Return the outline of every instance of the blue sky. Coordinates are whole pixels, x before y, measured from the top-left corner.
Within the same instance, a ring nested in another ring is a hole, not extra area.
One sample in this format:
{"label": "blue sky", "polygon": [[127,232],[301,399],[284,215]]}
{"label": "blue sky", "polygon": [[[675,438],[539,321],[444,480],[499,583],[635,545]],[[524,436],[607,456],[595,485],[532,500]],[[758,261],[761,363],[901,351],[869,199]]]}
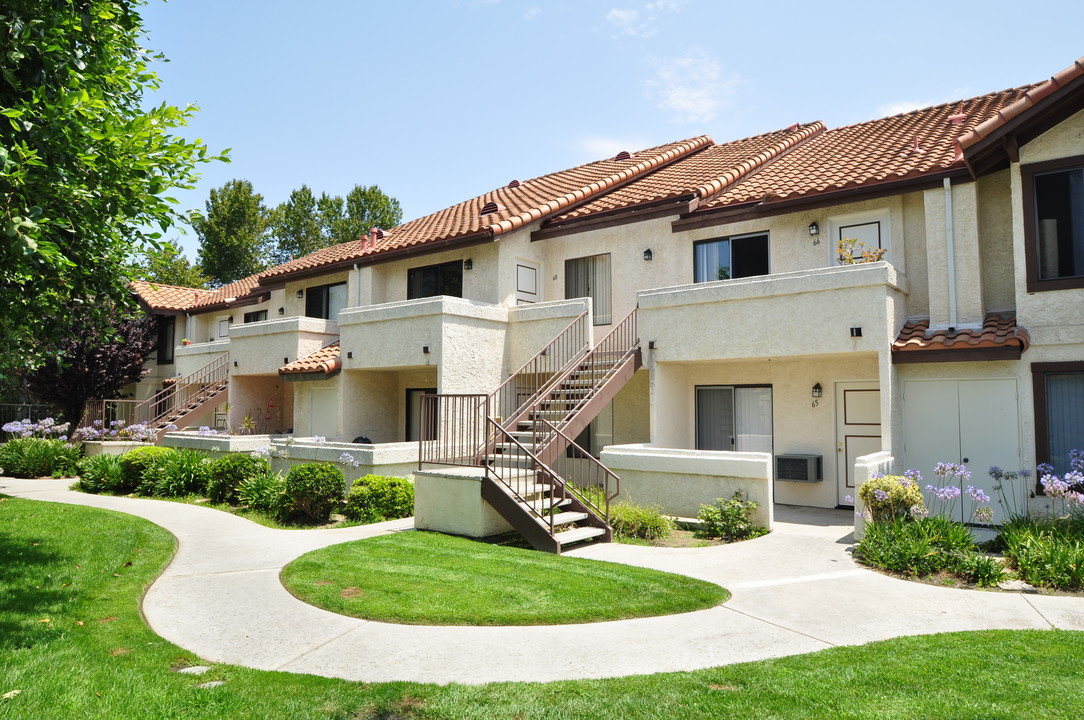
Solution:
{"label": "blue sky", "polygon": [[[815,120],[838,126],[1045,79],[1083,55],[1084,2],[880,2],[760,3],[702,0],[540,2],[536,0],[429,0],[422,2],[359,0],[310,0],[306,3],[245,0],[153,0],[142,10],[149,48],[163,52],[170,61],[156,66],[164,86],[149,101],[199,105],[201,109],[181,135],[203,139],[212,150],[231,148],[232,163],[205,166],[196,190],[173,193],[183,209],[202,208],[210,190],[234,178],[249,179],[271,207],[302,185],[342,196],[356,184],[375,184],[400,201],[408,220],[506,184],[612,155],[707,133],[720,142]],[[199,241],[190,230],[174,234],[193,258]]]}

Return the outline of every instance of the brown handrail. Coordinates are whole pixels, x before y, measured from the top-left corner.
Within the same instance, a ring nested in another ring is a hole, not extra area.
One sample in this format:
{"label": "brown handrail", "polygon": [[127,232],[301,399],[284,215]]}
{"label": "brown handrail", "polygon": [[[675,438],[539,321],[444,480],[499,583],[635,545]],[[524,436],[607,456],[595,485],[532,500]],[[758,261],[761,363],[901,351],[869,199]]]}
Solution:
{"label": "brown handrail", "polygon": [[[610,501],[620,495],[620,477],[564,433],[552,423],[543,419],[543,423],[549,426],[551,432],[559,436],[565,441],[565,445],[574,451],[575,459],[584,461],[589,469],[586,473],[580,471],[575,463],[563,463],[564,467],[560,475],[566,485],[571,485],[581,503],[591,509],[608,523]],[[586,492],[590,488],[601,488],[604,507],[599,507],[595,502],[593,496]]]}
{"label": "brown handrail", "polygon": [[490,395],[490,406],[495,417],[499,417],[506,426],[510,425],[547,387],[551,378],[562,373],[576,363],[589,349],[588,327],[589,312],[585,310],[547,344],[496,388]]}

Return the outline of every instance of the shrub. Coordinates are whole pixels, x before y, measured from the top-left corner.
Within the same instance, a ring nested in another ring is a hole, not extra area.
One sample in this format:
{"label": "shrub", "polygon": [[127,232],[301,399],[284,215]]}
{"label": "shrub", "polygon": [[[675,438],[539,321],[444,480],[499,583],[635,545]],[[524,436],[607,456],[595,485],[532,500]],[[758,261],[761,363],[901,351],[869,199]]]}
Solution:
{"label": "shrub", "polygon": [[57,439],[49,439],[33,436],[16,438],[0,445],[0,468],[4,474],[15,477],[31,478],[47,476],[64,477],[77,473],[77,464],[81,454],[81,448]]}
{"label": "shrub", "polygon": [[1064,590],[1075,590],[1084,589],[1084,538],[1073,532],[1072,525],[1065,521],[1047,521],[1021,520],[1004,526],[1001,533],[1005,543],[1005,554],[1015,567],[1020,578],[1033,585]]}
{"label": "shrub", "polygon": [[203,492],[207,485],[211,460],[206,454],[190,449],[182,449],[177,451],[157,455],[145,463],[141,482],[137,490],[141,494],[169,497],[176,497]]}
{"label": "shrub", "polygon": [[1005,574],[1004,564],[999,559],[977,552],[972,552],[963,556],[959,564],[959,572],[967,581],[982,587],[995,587]]}
{"label": "shrub", "polygon": [[223,456],[213,461],[210,466],[206,488],[208,497],[215,503],[224,503],[236,504],[238,500],[238,491],[240,483],[245,479],[259,475],[268,475],[271,471],[268,461],[261,457],[254,457],[248,454],[231,453]]}
{"label": "shrub", "polygon": [[924,508],[924,501],[922,493],[917,484],[911,478],[904,476],[888,475],[869,479],[860,486],[858,494],[870,513],[871,518],[874,522],[904,517],[912,513],[913,507]]}
{"label": "shrub", "polygon": [[407,478],[374,475],[370,474],[356,480],[347,495],[345,508],[343,512],[347,518],[364,523],[370,523],[413,516],[414,506],[414,486]]}
{"label": "shrub", "polygon": [[609,522],[615,534],[620,537],[637,538],[648,540],[655,540],[669,538],[675,526],[673,521],[662,513],[660,508],[656,506],[642,506],[629,503],[615,503],[610,505],[609,512]]}
{"label": "shrub", "polygon": [[728,501],[718,497],[712,505],[701,505],[698,515],[701,527],[693,534],[697,537],[717,537],[728,541],[732,541],[758,537],[767,534],[768,530],[753,523],[752,514],[760,505],[753,501],[744,500],[739,490]]}
{"label": "shrub", "polygon": [[265,513],[275,516],[281,516],[286,505],[285,491],[285,482],[280,475],[268,472],[247,477],[240,482],[237,489],[238,500],[251,510]]}
{"label": "shrub", "polygon": [[133,449],[120,456],[123,473],[122,485],[115,491],[122,494],[135,492],[140,486],[143,480],[143,472],[147,465],[156,459],[175,452],[172,448],[157,446],[146,446]]}
{"label": "shrub", "polygon": [[867,525],[864,536],[855,549],[855,556],[872,566],[907,575],[923,577],[942,571],[966,573],[968,557],[974,553],[974,542],[970,530],[961,523],[949,520],[941,516],[931,516],[927,518],[914,519],[899,517]]}
{"label": "shrub", "polygon": [[79,489],[88,493],[115,492],[122,486],[124,475],[120,456],[107,454],[101,454],[84,458],[78,463],[78,472],[81,478],[77,484]]}
{"label": "shrub", "polygon": [[342,471],[330,463],[306,463],[292,467],[286,478],[284,491],[286,502],[285,514],[299,514],[319,523],[327,522],[332,511],[343,499],[345,480]]}

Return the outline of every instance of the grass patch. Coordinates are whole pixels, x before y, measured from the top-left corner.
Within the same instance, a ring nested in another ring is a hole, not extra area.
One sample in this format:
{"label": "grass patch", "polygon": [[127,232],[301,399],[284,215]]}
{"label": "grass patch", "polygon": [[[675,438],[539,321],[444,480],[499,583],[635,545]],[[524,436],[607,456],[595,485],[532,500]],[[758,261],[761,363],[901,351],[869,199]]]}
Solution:
{"label": "grass patch", "polygon": [[306,554],[288,565],[281,574],[284,584],[296,596],[309,603],[340,614],[395,623],[451,625],[526,625],[582,623],[679,613],[711,607],[724,601],[729,594],[717,585],[683,576],[619,564],[559,556],[427,532],[405,532],[331,546]]}
{"label": "grass patch", "polygon": [[[22,692],[0,702],[0,718],[15,720],[67,720],[71,718],[223,720],[273,718],[284,720],[474,719],[572,720],[754,719],[837,720],[1073,718],[1084,703],[1084,633],[1059,631],[989,631],[906,638],[800,656],[699,671],[593,681],[434,686],[409,683],[370,684],[217,665],[204,676],[178,675],[172,669],[200,662],[195,656],[153,635],[139,616],[139,596],[169,559],[174,544],[168,533],[142,519],[102,510],[0,497],[0,696],[18,689]],[[222,687],[201,690],[195,686],[209,680],[226,680]]]}

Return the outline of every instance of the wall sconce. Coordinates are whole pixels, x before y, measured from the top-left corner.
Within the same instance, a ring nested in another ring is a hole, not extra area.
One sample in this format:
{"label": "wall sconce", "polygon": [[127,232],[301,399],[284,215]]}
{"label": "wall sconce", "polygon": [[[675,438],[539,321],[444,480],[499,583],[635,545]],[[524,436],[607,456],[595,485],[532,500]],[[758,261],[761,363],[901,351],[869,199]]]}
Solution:
{"label": "wall sconce", "polygon": [[296,298],[301,300],[304,296],[304,291],[303,289],[299,289],[296,293]]}
{"label": "wall sconce", "polygon": [[651,339],[648,343],[648,349],[651,350],[655,350],[656,348],[656,341]]}
{"label": "wall sconce", "polygon": [[472,270],[473,266],[473,261],[469,258],[464,261],[464,270]]}
{"label": "wall sconce", "polygon": [[430,354],[430,346],[425,344],[422,348],[423,355],[424,354]]}
{"label": "wall sconce", "polygon": [[820,233],[819,224],[815,221],[810,223],[808,227],[809,235],[812,237],[818,236]]}
{"label": "wall sconce", "polygon": [[229,324],[233,324],[234,320],[233,316],[231,315],[232,316],[228,316],[227,321]]}
{"label": "wall sconce", "polygon": [[347,353],[347,357],[348,359],[352,359],[353,357],[352,351],[348,351]]}
{"label": "wall sconce", "polygon": [[289,360],[288,357],[284,357],[283,360],[283,364],[289,364]]}
{"label": "wall sconce", "polygon": [[853,338],[863,337],[862,326],[850,327],[850,336]]}
{"label": "wall sconce", "polygon": [[238,367],[238,361],[236,360],[233,361],[233,366],[236,367]]}
{"label": "wall sconce", "polygon": [[279,307],[278,310],[278,314],[280,315],[284,315],[284,307]]}
{"label": "wall sconce", "polygon": [[811,394],[813,398],[818,398],[822,397],[823,392],[822,387],[818,382],[812,388]]}
{"label": "wall sconce", "polygon": [[653,251],[649,248],[643,252],[643,259],[646,261],[653,261]]}

